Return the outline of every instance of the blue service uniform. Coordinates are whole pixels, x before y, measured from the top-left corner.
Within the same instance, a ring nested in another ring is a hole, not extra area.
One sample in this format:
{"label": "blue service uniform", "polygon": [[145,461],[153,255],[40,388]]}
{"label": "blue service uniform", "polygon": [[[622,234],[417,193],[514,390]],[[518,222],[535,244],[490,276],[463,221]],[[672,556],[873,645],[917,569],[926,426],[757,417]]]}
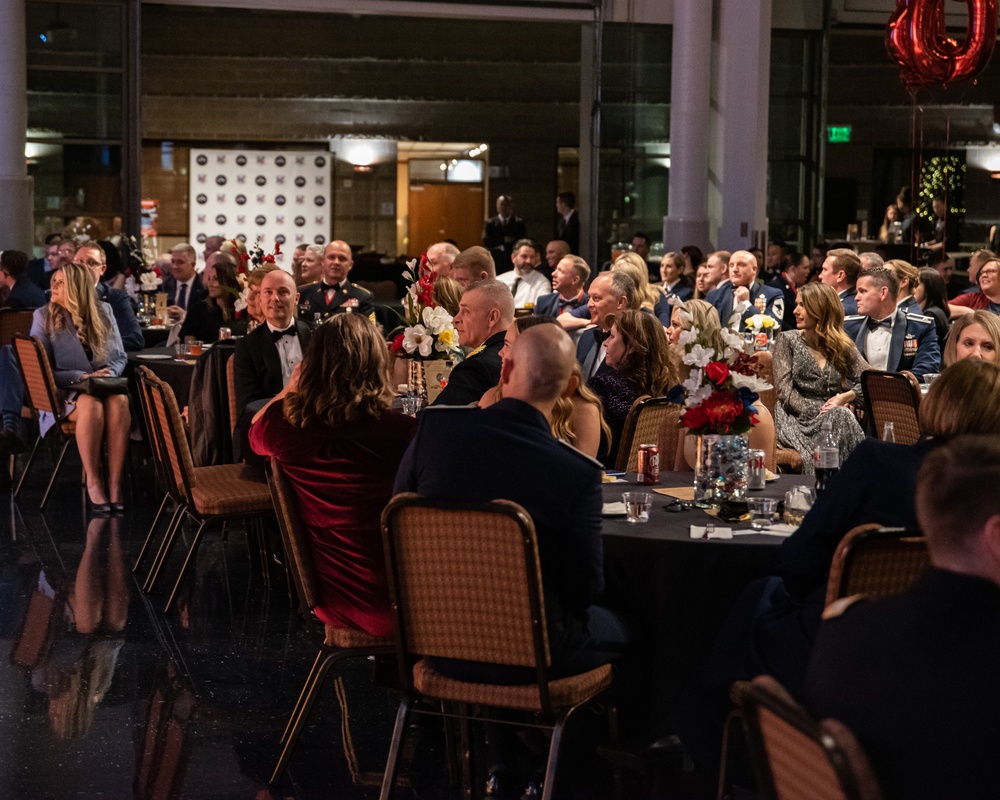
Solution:
{"label": "blue service uniform", "polygon": [[[785,301],[782,291],[756,281],[749,287],[749,307],[743,311],[740,319],[739,332],[747,330],[746,321],[751,317],[757,314],[766,314],[772,317],[779,325],[783,322]],[[718,287],[709,292],[705,299],[718,310],[722,324],[727,326],[734,311],[734,297],[735,287],[730,282],[724,286]]]}
{"label": "blue service uniform", "polygon": [[[889,372],[911,371],[922,382],[924,374],[940,372],[941,353],[934,319],[925,315],[909,314],[897,309],[894,315],[889,352],[886,367]],[[847,334],[856,344],[861,355],[867,360],[866,344],[868,332],[867,324],[868,316],[853,315],[846,318],[844,327]]]}

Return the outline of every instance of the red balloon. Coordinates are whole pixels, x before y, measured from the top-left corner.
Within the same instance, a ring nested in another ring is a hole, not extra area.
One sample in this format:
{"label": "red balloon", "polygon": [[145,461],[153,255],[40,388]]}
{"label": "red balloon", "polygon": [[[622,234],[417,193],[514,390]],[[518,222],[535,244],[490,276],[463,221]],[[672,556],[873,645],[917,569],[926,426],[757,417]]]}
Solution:
{"label": "red balloon", "polygon": [[901,79],[908,87],[942,85],[975,77],[986,67],[992,55],[997,34],[998,12],[998,0],[957,0],[966,3],[968,10],[967,38],[961,44],[947,34],[945,27],[944,6],[946,0],[897,0],[897,7],[888,24],[885,41],[887,50],[901,68]]}

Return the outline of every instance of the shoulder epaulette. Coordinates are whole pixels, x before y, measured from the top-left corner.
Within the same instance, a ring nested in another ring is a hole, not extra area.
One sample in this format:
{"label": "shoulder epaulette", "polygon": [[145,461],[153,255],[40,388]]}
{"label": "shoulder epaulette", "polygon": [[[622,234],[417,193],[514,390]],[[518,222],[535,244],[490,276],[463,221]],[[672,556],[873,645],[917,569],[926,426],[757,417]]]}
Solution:
{"label": "shoulder epaulette", "polygon": [[934,318],[922,314],[914,313],[906,313],[907,319],[914,319],[918,321],[929,323],[934,323]]}
{"label": "shoulder epaulette", "polygon": [[861,320],[867,317],[864,315],[846,315],[845,318],[845,322],[849,320]]}

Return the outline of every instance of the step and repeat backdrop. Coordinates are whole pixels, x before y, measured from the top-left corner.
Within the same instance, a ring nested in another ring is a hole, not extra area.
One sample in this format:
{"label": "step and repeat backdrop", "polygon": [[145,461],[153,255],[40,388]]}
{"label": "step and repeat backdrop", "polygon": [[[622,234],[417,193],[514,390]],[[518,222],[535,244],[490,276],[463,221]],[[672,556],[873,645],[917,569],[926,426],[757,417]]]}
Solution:
{"label": "step and repeat backdrop", "polygon": [[331,154],[319,151],[204,149],[192,149],[190,153],[190,241],[203,244],[208,236],[217,235],[243,239],[250,247],[259,236],[263,250],[270,253],[275,242],[281,243],[283,251],[289,252],[299,244],[327,245],[331,234]]}

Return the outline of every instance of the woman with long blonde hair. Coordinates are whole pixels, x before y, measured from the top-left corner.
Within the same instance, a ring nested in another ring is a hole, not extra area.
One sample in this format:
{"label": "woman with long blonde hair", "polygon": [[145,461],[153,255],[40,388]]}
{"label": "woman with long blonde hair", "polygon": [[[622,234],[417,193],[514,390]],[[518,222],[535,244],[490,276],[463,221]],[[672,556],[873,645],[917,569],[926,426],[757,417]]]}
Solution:
{"label": "woman with long blonde hair", "polygon": [[832,420],[834,436],[838,443],[842,463],[864,436],[850,405],[860,397],[860,376],[869,366],[843,328],[843,307],[835,290],[823,283],[809,283],[799,289],[795,309],[797,330],[780,333],[775,342],[773,365],[777,401],[775,419],[779,446],[796,450],[802,455],[805,473],[813,472],[813,453],[824,421]]}
{"label": "woman with long blonde hair", "polygon": [[[87,490],[92,510],[101,513],[124,510],[121,485],[131,421],[127,393],[104,396],[83,393],[71,386],[88,378],[119,377],[128,362],[110,305],[98,301],[93,275],[85,265],[70,263],[52,273],[50,303],[34,312],[31,334],[40,340],[48,355],[57,386],[64,391],[69,418],[76,423],[75,438],[86,475]],[[101,450],[106,440],[108,456],[107,489],[102,472]],[[44,415],[40,423],[43,433],[56,421],[49,415]]]}
{"label": "woman with long blonde hair", "polygon": [[653,313],[665,328],[670,322],[671,308],[666,295],[660,287],[650,284],[648,268],[644,260],[634,252],[625,252],[611,266],[611,271],[622,271],[633,279],[638,289],[637,294],[640,299],[640,306],[644,311]]}
{"label": "woman with long blonde hair", "polygon": [[[594,458],[610,446],[612,435],[603,418],[601,402],[597,395],[584,384],[579,363],[574,368],[576,387],[571,396],[558,398],[550,420],[553,435],[568,442],[582,452]],[[539,324],[557,324],[555,319],[534,315],[516,318],[506,333],[503,347],[500,351],[501,359],[509,352],[518,335],[529,328]],[[502,385],[498,384],[487,391],[479,401],[479,408],[485,408],[502,399]]]}

